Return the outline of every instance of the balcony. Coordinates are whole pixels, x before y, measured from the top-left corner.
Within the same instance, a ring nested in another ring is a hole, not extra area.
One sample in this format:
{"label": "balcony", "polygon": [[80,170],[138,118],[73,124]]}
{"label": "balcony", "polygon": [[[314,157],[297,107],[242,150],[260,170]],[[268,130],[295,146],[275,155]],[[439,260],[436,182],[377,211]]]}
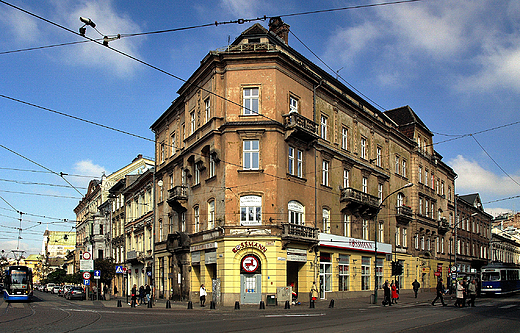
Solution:
{"label": "balcony", "polygon": [[411,208],[411,207],[406,206],[402,205],[396,207],[396,218],[398,223],[407,224],[412,220],[413,212]]}
{"label": "balcony", "polygon": [[313,141],[318,138],[318,124],[296,112],[291,113],[283,116],[284,118],[284,124],[286,131],[286,140],[291,137],[296,138],[308,143]]}
{"label": "balcony", "polygon": [[440,218],[442,219],[438,220],[438,233],[441,234],[445,234],[448,230],[449,232],[450,227],[449,223],[446,218]]}
{"label": "balcony", "polygon": [[353,215],[357,217],[361,217],[365,219],[373,219],[379,210],[379,198],[363,192],[354,189],[349,187],[341,190],[341,194],[340,201],[346,204],[346,209]]}
{"label": "balcony", "polygon": [[182,212],[187,210],[188,209],[182,205],[186,203],[188,198],[187,193],[187,186],[183,185],[179,186],[176,186],[169,190],[168,191],[169,195],[167,201],[167,202],[172,208],[173,209],[178,212]]}
{"label": "balcony", "polygon": [[291,223],[282,223],[282,241],[297,241],[313,243],[317,243],[318,241],[319,229]]}
{"label": "balcony", "polygon": [[126,261],[130,263],[144,262],[143,261],[144,257],[142,252],[141,252],[133,250],[132,251],[128,251],[126,254]]}

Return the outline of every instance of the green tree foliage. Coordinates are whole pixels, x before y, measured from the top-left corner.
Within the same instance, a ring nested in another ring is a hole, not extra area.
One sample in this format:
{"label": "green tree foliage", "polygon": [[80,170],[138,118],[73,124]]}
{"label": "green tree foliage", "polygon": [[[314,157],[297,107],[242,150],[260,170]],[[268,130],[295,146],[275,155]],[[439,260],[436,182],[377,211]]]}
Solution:
{"label": "green tree foliage", "polygon": [[67,275],[65,270],[63,269],[58,269],[47,275],[46,282],[49,283],[61,284],[65,282],[66,282],[66,277]]}
{"label": "green tree foliage", "polygon": [[113,261],[113,259],[103,259],[99,258],[94,261],[94,268],[95,270],[99,270],[101,271],[101,275],[100,282],[106,285],[111,285],[111,281],[115,276],[115,265]]}

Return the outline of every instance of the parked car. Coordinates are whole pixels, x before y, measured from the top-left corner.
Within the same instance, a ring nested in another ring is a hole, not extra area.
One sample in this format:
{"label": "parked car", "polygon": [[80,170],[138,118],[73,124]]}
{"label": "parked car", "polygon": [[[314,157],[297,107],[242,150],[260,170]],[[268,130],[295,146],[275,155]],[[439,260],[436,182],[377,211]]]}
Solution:
{"label": "parked car", "polygon": [[58,296],[62,296],[62,297],[64,296],[66,291],[72,287],[72,285],[65,285],[61,287],[59,291]]}
{"label": "parked car", "polygon": [[53,288],[56,285],[53,283],[49,283],[45,285],[44,290],[46,292],[51,292]]}
{"label": "parked car", "polygon": [[84,300],[86,297],[85,293],[82,287],[76,286],[72,286],[71,288],[67,289],[67,290],[64,295],[65,298],[69,300],[76,299]]}
{"label": "parked car", "polygon": [[54,286],[53,286],[51,290],[51,294],[58,294],[60,287],[61,286],[56,285]]}

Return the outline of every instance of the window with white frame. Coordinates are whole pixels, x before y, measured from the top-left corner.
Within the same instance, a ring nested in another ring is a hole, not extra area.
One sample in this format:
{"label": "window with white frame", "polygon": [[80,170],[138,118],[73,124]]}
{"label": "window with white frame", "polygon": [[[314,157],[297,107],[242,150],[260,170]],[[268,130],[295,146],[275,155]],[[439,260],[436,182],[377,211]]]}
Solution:
{"label": "window with white frame", "polygon": [[199,210],[199,206],[195,206],[193,209],[194,221],[194,232],[196,233],[200,231],[200,221]]}
{"label": "window with white frame", "polygon": [[362,192],[364,193],[368,193],[368,178],[364,177],[362,177]]}
{"label": "window with white frame", "polygon": [[416,234],[414,236],[414,246],[417,251],[419,248],[419,236],[420,235]]}
{"label": "window with white frame", "polygon": [[407,242],[407,228],[402,228],[402,244],[403,248],[407,248],[408,247]]}
{"label": "window with white frame", "polygon": [[400,159],[399,155],[396,155],[395,158],[395,173],[398,174],[400,173]]}
{"label": "window with white frame", "polygon": [[174,232],[174,224],[173,217],[174,216],[170,215],[168,217],[168,234],[173,234]]}
{"label": "window with white frame", "polygon": [[423,250],[425,250],[425,237],[423,236],[421,236],[421,250],[425,251]]}
{"label": "window with white frame", "polygon": [[397,226],[395,230],[395,244],[396,246],[400,246],[401,245],[400,240],[401,232],[400,227]]}
{"label": "window with white frame", "polygon": [[363,137],[361,137],[360,144],[360,157],[364,159],[368,158],[367,157],[367,139]]}
{"label": "window with white frame", "polygon": [[255,115],[259,114],[259,88],[255,87],[256,88],[244,88],[243,91],[243,114],[246,115]]}
{"label": "window with white frame", "polygon": [[418,181],[421,185],[422,183],[422,168],[420,165],[418,168]]}
{"label": "window with white frame", "polygon": [[379,183],[378,184],[378,194],[379,202],[381,205],[383,198],[383,184]]}
{"label": "window with white frame", "polygon": [[403,177],[407,177],[407,162],[403,157],[402,162],[401,174]]}
{"label": "window with white frame", "polygon": [[428,175],[428,171],[426,168],[425,171],[424,175],[425,175],[424,181],[424,185],[428,186],[428,181],[429,179]]}
{"label": "window with white frame", "polygon": [[288,173],[290,174],[301,178],[303,175],[303,170],[302,172],[303,164],[303,151],[300,150],[289,146],[288,151]]}
{"label": "window with white frame", "polygon": [[290,96],[289,111],[291,113],[298,113],[298,99],[292,96]]}
{"label": "window with white frame", "polygon": [[190,113],[190,135],[194,133],[196,128],[196,120],[195,113],[194,111]]}
{"label": "window with white frame", "polygon": [[324,233],[330,233],[331,229],[330,228],[330,211],[326,208],[325,207],[322,211],[323,230]]}
{"label": "window with white frame", "polygon": [[194,164],[194,171],[193,184],[196,185],[200,184],[200,171],[198,163]]}
{"label": "window with white frame", "polygon": [[294,201],[289,201],[288,206],[288,214],[289,212],[288,221],[290,223],[300,225],[304,225],[305,223],[304,219],[305,213],[305,208],[300,202],[296,201],[292,200]]}
{"label": "window with white frame", "polygon": [[445,243],[444,238],[441,238],[440,241],[441,249],[441,253],[445,253],[444,244]]}
{"label": "window with white frame", "polygon": [[176,135],[174,131],[171,135],[171,156],[175,155],[176,151]]}
{"label": "window with white frame", "polygon": [[370,257],[362,257],[361,276],[361,289],[364,290],[370,290],[371,286],[370,285],[370,276],[371,272]]}
{"label": "window with white frame", "polygon": [[362,237],[364,240],[368,240],[369,239],[368,221],[365,219],[363,219],[362,224]]}
{"label": "window with white frame", "polygon": [[165,145],[163,141],[160,145],[160,149],[161,163],[165,161]]}
{"label": "window with white frame", "polygon": [[322,185],[327,186],[329,186],[329,161],[323,160],[322,163]]}
{"label": "window with white frame", "polygon": [[380,289],[383,287],[383,274],[384,262],[383,258],[377,258],[376,263],[376,278],[377,288]]}
{"label": "window with white frame", "polygon": [[328,139],[327,134],[328,127],[327,129],[328,123],[328,119],[326,116],[322,115],[321,114],[321,118],[320,127],[321,131],[320,134],[322,139],[326,140]]}
{"label": "window with white frame", "polygon": [[349,289],[350,263],[350,257],[349,255],[339,254],[338,262],[339,278],[339,291],[348,291]]}
{"label": "window with white frame", "polygon": [[240,199],[241,214],[240,219],[241,225],[243,226],[262,225],[261,215],[262,197],[253,195],[243,196]]}
{"label": "window with white frame", "polygon": [[208,230],[216,228],[215,227],[215,200],[210,200],[208,203]]}
{"label": "window with white frame", "polygon": [[210,154],[209,157],[208,177],[209,178],[211,178],[215,176],[216,174],[216,163],[214,154]]}
{"label": "window with white frame", "polygon": [[243,164],[244,170],[259,170],[259,140],[244,140],[243,145]]}
{"label": "window with white frame", "polygon": [[181,232],[185,232],[187,231],[186,224],[186,212],[182,212],[180,216],[180,226]]}
{"label": "window with white frame", "polygon": [[350,186],[349,177],[350,177],[350,173],[348,169],[344,169],[343,172],[343,188],[348,188]]}
{"label": "window with white frame", "polygon": [[348,150],[348,128],[344,127],[342,127],[342,143],[341,145],[342,149],[347,150]]}
{"label": "window with white frame", "polygon": [[440,242],[438,237],[436,237],[435,240],[436,253],[440,253]]}
{"label": "window with white frame", "polygon": [[347,237],[351,237],[351,215],[347,214],[344,214],[343,217],[343,222],[344,226],[343,228],[344,232],[343,236]]}
{"label": "window with white frame", "polygon": [[384,241],[384,222],[379,222],[378,225],[378,241],[383,243]]}
{"label": "window with white frame", "polygon": [[381,167],[382,167],[382,149],[379,145],[376,150],[376,166]]}
{"label": "window with white frame", "polygon": [[208,122],[211,118],[211,110],[210,99],[209,97],[204,101],[205,109],[205,121]]}

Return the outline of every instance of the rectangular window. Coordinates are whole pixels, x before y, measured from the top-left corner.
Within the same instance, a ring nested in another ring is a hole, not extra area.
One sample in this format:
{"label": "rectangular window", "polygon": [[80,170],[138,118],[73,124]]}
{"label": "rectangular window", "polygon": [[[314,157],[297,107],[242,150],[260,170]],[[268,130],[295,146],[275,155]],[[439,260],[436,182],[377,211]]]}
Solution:
{"label": "rectangular window", "polygon": [[341,144],[342,149],[347,150],[348,150],[348,129],[346,127],[342,127],[342,146]]}
{"label": "rectangular window", "polygon": [[215,202],[216,201],[212,200],[208,203],[208,230],[215,228]]}
{"label": "rectangular window", "polygon": [[383,258],[377,258],[376,265],[376,274],[377,288],[380,289],[383,287],[383,262],[384,264]]}
{"label": "rectangular window", "polygon": [[245,140],[243,143],[243,166],[244,170],[259,170],[259,140]]}
{"label": "rectangular window", "polygon": [[414,246],[417,251],[419,248],[419,238],[418,234],[415,234],[414,239]]}
{"label": "rectangular window", "polygon": [[384,224],[383,222],[379,222],[378,239],[379,242],[383,243],[384,241]]}
{"label": "rectangular window", "polygon": [[160,148],[161,163],[165,161],[165,144],[163,143],[161,143]]}
{"label": "rectangular window", "polygon": [[381,205],[383,198],[383,184],[379,183],[378,184],[378,194],[379,202]]}
{"label": "rectangular window", "polygon": [[376,152],[376,166],[381,167],[382,167],[382,148],[378,146]]}
{"label": "rectangular window", "polygon": [[420,165],[418,168],[418,181],[421,185],[422,183],[422,168]]}
{"label": "rectangular window", "polygon": [[362,180],[362,192],[364,193],[368,193],[368,179],[365,177],[363,177]]}
{"label": "rectangular window", "polygon": [[288,173],[292,175],[294,175],[295,161],[295,149],[291,147],[289,147],[288,150]]}
{"label": "rectangular window", "polygon": [[303,153],[301,150],[293,148],[294,147],[289,147],[288,152],[288,173],[292,175],[297,176],[301,178],[303,176],[302,172],[303,160],[302,162],[303,157]]}
{"label": "rectangular window", "polygon": [[350,187],[349,180],[349,171],[348,169],[344,169],[343,174],[343,188],[347,188]]}
{"label": "rectangular window", "polygon": [[298,100],[294,97],[290,96],[289,111],[290,113],[294,113],[294,112],[298,113]]}
{"label": "rectangular window", "polygon": [[215,157],[212,153],[209,157],[209,161],[208,176],[210,178],[214,177],[216,174],[216,166]]}
{"label": "rectangular window", "polygon": [[186,228],[186,212],[182,212],[180,216],[180,226],[181,232],[185,232],[187,231]]}
{"label": "rectangular window", "polygon": [[171,156],[175,155],[176,151],[176,137],[175,133],[172,133],[171,136]]}
{"label": "rectangular window", "polygon": [[302,176],[303,178],[303,151],[299,150],[297,150],[297,176],[301,178]]}
{"label": "rectangular window", "polygon": [[196,185],[200,184],[200,170],[198,164],[194,164],[194,178],[193,176],[194,185]]}
{"label": "rectangular window", "polygon": [[197,206],[198,207],[194,207],[194,232],[196,233],[200,231],[200,220],[199,211],[199,207]]}
{"label": "rectangular window", "polygon": [[402,166],[401,173],[402,171],[401,175],[404,177],[407,177],[407,164],[405,159],[402,159]]}
{"label": "rectangular window", "polygon": [[368,235],[369,232],[368,227],[368,221],[365,219],[363,219],[362,226],[362,237],[364,240],[368,240],[369,236]]}
{"label": "rectangular window", "polygon": [[321,133],[321,138],[325,140],[327,140],[327,121],[328,121],[327,117],[326,117],[322,115],[321,118],[321,127],[320,125]]}
{"label": "rectangular window", "polygon": [[350,271],[349,267],[350,261],[350,256],[348,255],[339,254],[338,271],[339,269],[339,291],[348,291],[349,289],[349,279]]}
{"label": "rectangular window", "polygon": [[351,237],[351,216],[347,214],[344,214],[344,236],[347,237]]}
{"label": "rectangular window", "polygon": [[258,196],[250,195],[252,196],[244,196],[240,198],[241,217],[240,218],[241,225],[245,226],[256,225],[262,225],[261,214],[262,197]]}
{"label": "rectangular window", "polygon": [[366,138],[362,137],[360,141],[360,157],[364,159],[368,158],[367,157],[367,142]]}
{"label": "rectangular window", "polygon": [[371,290],[370,281],[371,268],[370,261],[370,257],[362,257],[361,276],[361,289],[364,290]]}
{"label": "rectangular window", "polygon": [[205,107],[205,121],[208,122],[211,118],[211,114],[210,99],[208,98],[204,101]]}
{"label": "rectangular window", "polygon": [[330,233],[330,211],[327,209],[323,209],[322,213],[323,225],[323,232],[326,233]]}
{"label": "rectangular window", "polygon": [[407,230],[408,229],[404,228],[402,230],[402,244],[403,248],[407,248]]}
{"label": "rectangular window", "polygon": [[329,162],[325,160],[323,160],[322,165],[322,185],[327,186],[329,186]]}
{"label": "rectangular window", "polygon": [[396,227],[395,232],[395,244],[396,246],[400,246],[401,245],[400,242],[400,227]]}
{"label": "rectangular window", "polygon": [[243,91],[243,107],[244,111],[243,114],[246,115],[254,115],[259,114],[259,88],[245,88]]}
{"label": "rectangular window", "polygon": [[196,121],[195,112],[191,112],[190,115],[190,135],[194,133],[196,128]]}
{"label": "rectangular window", "polygon": [[[329,292],[332,291],[332,264],[330,261],[330,253],[328,258],[325,258],[324,254],[320,258],[320,298],[325,298],[325,292]],[[325,262],[325,260],[329,260],[329,262]]]}
{"label": "rectangular window", "polygon": [[400,158],[397,154],[395,157],[395,172],[396,174],[400,174]]}

